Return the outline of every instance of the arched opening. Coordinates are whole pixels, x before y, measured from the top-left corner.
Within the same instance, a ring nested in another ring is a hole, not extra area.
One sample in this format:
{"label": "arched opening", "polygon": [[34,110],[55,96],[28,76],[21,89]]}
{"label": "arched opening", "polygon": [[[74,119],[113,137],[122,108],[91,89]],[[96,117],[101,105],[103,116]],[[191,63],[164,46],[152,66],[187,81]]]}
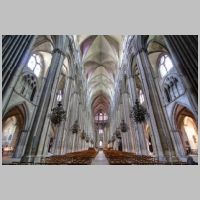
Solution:
{"label": "arched opening", "polygon": [[6,114],[2,121],[2,154],[3,160],[5,160],[14,157],[18,146],[19,145],[22,131],[24,129],[25,123],[25,111],[22,105],[12,108],[7,114]]}
{"label": "arched opening", "polygon": [[67,56],[64,60],[64,63],[61,69],[61,73],[60,74],[58,83],[57,88],[57,93],[60,93],[60,91],[63,96],[64,92],[64,91],[67,79],[66,77],[69,76],[69,60]]}
{"label": "arched opening", "polygon": [[161,56],[159,62],[159,69],[161,78],[164,78],[162,77],[166,76],[167,72],[168,74],[169,72],[173,67],[173,66],[172,62],[170,58],[167,54],[165,54]]}
{"label": "arched opening", "polygon": [[99,147],[102,148],[103,146],[103,142],[101,140],[99,143]]}
{"label": "arched opening", "polygon": [[118,139],[118,150],[120,151],[124,150],[122,148],[122,141],[121,137],[119,138]]}
{"label": "arched opening", "polygon": [[147,145],[147,149],[149,154],[152,155],[154,152],[152,141],[151,132],[150,127],[148,123],[145,123],[144,127],[145,137]]}
{"label": "arched opening", "polygon": [[57,135],[56,134],[58,130],[57,131],[57,127],[52,124],[51,123],[50,130],[50,136],[49,134],[50,138],[48,145],[48,152],[47,153],[53,154],[55,150],[56,137]]}
{"label": "arched opening", "polygon": [[139,100],[141,104],[144,102],[144,95],[141,89],[139,91]]}
{"label": "arched opening", "polygon": [[198,132],[197,123],[195,118],[192,112],[187,108],[183,106],[179,105],[176,107],[175,116],[175,123],[176,127],[180,134],[181,140],[183,144],[183,146],[187,155],[190,154],[197,154],[198,152]]}
{"label": "arched opening", "polygon": [[41,59],[40,55],[36,54],[33,54],[30,58],[28,62],[28,68],[33,71],[34,74],[38,77],[40,76],[41,70],[42,66],[41,68],[42,63],[41,65]]}
{"label": "arched opening", "polygon": [[104,131],[103,127],[101,127],[99,126],[97,130],[98,132],[98,142],[99,140],[98,144],[98,148],[101,149],[105,146],[103,145],[104,143],[104,138],[105,140],[104,135]]}

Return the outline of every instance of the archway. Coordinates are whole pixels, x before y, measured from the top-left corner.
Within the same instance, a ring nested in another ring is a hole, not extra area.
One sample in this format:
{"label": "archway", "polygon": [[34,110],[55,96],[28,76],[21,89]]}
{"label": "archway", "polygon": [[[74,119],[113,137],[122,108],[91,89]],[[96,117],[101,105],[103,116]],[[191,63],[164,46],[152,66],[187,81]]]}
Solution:
{"label": "archway", "polygon": [[187,155],[190,154],[197,154],[198,152],[198,133],[197,122],[192,112],[187,108],[181,105],[179,105],[176,107],[175,114],[175,124],[178,131],[180,135],[181,140],[185,151]]}
{"label": "archway", "polygon": [[151,132],[149,124],[146,122],[144,125],[145,138],[147,146],[148,153],[151,155],[155,154],[154,153],[154,151],[152,141]]}
{"label": "archway", "polygon": [[16,156],[15,153],[17,152],[17,148],[20,142],[21,134],[25,126],[26,117],[25,110],[22,104],[14,107],[9,111],[7,113],[4,117],[2,121],[2,155],[3,159],[1,160],[8,160],[11,158]]}

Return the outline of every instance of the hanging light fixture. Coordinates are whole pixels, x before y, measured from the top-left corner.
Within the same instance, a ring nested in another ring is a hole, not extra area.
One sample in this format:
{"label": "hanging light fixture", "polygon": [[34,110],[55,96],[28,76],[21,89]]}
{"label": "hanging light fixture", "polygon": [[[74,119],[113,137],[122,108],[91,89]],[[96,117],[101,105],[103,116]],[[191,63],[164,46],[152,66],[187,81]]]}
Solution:
{"label": "hanging light fixture", "polygon": [[85,139],[86,134],[84,130],[81,132],[81,139]]}
{"label": "hanging light fixture", "polygon": [[91,144],[94,144],[94,140],[92,139],[90,140]]}
{"label": "hanging light fixture", "polygon": [[113,135],[111,139],[112,142],[115,142],[116,139],[117,138]]}
{"label": "hanging light fixture", "polygon": [[76,120],[73,125],[71,129],[73,134],[77,134],[79,129],[78,120]]}
{"label": "hanging light fixture", "polygon": [[61,90],[60,90],[57,96],[57,106],[53,108],[52,108],[51,112],[52,111],[49,116],[52,123],[56,125],[61,123],[61,121],[66,119],[66,111],[64,111],[61,101],[62,101],[62,95]]}
{"label": "hanging light fixture", "polygon": [[117,138],[121,138],[121,133],[120,128],[117,128],[115,134]]}
{"label": "hanging light fixture", "polygon": [[123,119],[121,123],[120,122],[121,131],[123,132],[127,132],[128,127],[127,126],[127,125]]}
{"label": "hanging light fixture", "polygon": [[108,142],[109,145],[111,143],[111,139],[109,139]]}
{"label": "hanging light fixture", "polygon": [[88,143],[90,139],[90,138],[87,134],[85,138],[86,142],[87,143]]}
{"label": "hanging light fixture", "polygon": [[141,123],[145,121],[148,116],[148,115],[147,111],[145,107],[141,105],[138,99],[136,99],[135,104],[133,107],[133,108],[130,113],[130,118],[134,118],[132,119],[137,123]]}

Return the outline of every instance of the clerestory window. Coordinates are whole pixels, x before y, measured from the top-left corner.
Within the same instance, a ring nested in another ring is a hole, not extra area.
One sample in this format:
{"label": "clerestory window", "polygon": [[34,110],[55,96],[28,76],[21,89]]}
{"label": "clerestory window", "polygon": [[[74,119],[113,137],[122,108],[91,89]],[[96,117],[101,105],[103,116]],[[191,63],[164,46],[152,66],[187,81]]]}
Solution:
{"label": "clerestory window", "polygon": [[164,55],[160,58],[159,69],[161,77],[162,78],[173,68],[173,64],[170,58],[166,53],[165,55]]}

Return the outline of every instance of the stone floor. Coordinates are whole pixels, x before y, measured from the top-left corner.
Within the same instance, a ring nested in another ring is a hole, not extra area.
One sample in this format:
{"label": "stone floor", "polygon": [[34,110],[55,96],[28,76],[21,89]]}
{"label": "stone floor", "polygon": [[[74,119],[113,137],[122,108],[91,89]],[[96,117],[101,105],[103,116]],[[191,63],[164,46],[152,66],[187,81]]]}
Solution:
{"label": "stone floor", "polygon": [[99,150],[98,154],[97,155],[92,162],[91,165],[109,165],[109,163],[106,157],[105,156],[104,152],[102,151],[104,150]]}

